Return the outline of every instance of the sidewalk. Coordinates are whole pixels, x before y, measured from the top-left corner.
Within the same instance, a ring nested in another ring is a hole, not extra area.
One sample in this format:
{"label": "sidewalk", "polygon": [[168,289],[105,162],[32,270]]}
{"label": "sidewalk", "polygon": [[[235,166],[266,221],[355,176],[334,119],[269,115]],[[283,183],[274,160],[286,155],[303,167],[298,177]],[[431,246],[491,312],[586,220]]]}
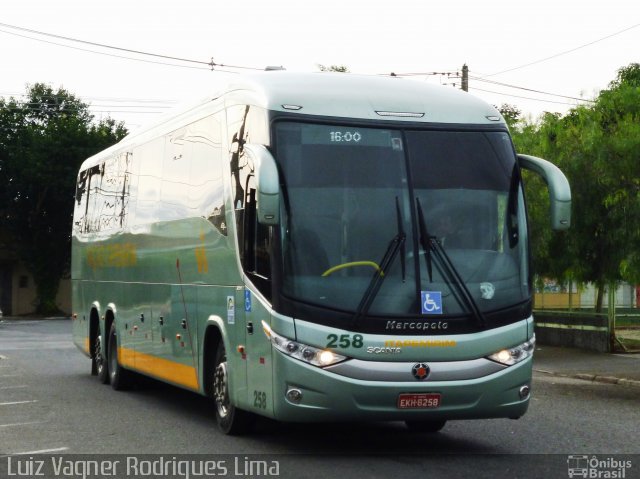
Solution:
{"label": "sidewalk", "polygon": [[572,348],[537,345],[534,355],[534,371],[540,373],[585,380],[615,384],[640,388],[640,354],[611,354],[594,352]]}

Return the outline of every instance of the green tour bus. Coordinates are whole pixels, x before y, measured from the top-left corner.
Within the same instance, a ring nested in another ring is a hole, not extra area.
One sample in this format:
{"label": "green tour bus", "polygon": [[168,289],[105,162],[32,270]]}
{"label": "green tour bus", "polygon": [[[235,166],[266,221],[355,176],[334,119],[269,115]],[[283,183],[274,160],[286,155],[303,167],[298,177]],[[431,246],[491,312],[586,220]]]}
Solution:
{"label": "green tour bus", "polygon": [[545,179],[550,195],[550,220],[554,229],[569,228],[572,194],[562,171],[543,159],[516,154],[505,121],[495,108],[465,92],[401,78],[333,73],[296,74],[282,70],[237,76],[214,95],[126,138],[83,162],[77,178],[72,237],[73,342],[92,360],[92,373],[117,390],[125,389],[139,373],[211,397],[218,425],[228,435],[245,431],[257,414],[284,421],[404,421],[410,430],[436,432],[450,419],[518,418],[526,412],[530,398],[534,336],[529,240],[521,168],[534,171]]}

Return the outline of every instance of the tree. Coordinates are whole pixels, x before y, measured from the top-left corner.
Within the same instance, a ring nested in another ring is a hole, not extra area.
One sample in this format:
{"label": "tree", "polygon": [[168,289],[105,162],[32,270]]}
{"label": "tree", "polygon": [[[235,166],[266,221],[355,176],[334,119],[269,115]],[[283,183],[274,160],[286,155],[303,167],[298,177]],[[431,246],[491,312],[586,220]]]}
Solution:
{"label": "tree", "polygon": [[39,83],[28,88],[24,100],[13,98],[0,100],[0,182],[3,186],[0,192],[0,227],[5,237],[6,245],[23,263],[34,279],[37,292],[36,312],[51,313],[57,310],[55,302],[59,281],[69,271],[70,255],[70,238],[74,192],[77,172],[82,161],[93,154],[115,143],[127,133],[124,126],[110,119],[94,122],[87,105],[61,87],[56,92],[49,86]]}
{"label": "tree", "polygon": [[514,105],[503,103],[498,109],[504,118],[507,124],[510,129],[514,127],[521,119],[521,110]]}
{"label": "tree", "polygon": [[640,64],[636,63],[632,63],[626,67],[621,68],[618,70],[616,79],[612,81],[609,85],[610,89],[614,90],[619,88],[623,86],[630,87],[640,87]]}
{"label": "tree", "polygon": [[593,105],[575,107],[563,117],[557,114],[546,114],[534,125],[526,124],[514,133],[514,140],[519,150],[533,153],[553,161],[566,173],[572,188],[573,207],[572,228],[565,234],[552,233],[542,227],[542,200],[537,193],[538,184],[527,190],[532,221],[532,239],[543,243],[542,247],[533,247],[534,266],[538,273],[558,279],[572,278],[580,282],[593,282],[598,290],[596,309],[602,309],[604,288],[622,280],[640,283],[640,216],[638,212],[640,205],[640,71],[640,65],[632,64],[619,70],[617,78],[611,82],[608,89],[601,92]]}

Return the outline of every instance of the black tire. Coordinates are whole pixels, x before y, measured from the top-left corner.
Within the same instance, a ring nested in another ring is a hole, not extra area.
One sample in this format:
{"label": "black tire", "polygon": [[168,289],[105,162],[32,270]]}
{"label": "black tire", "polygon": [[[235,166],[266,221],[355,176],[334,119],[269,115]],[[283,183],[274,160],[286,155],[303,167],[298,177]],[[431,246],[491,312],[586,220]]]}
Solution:
{"label": "black tire", "polygon": [[436,433],[440,431],[446,425],[446,420],[432,420],[428,421],[424,420],[409,420],[404,422],[407,427],[411,432],[420,433]]}
{"label": "black tire", "polygon": [[104,348],[104,343],[102,333],[99,330],[94,342],[94,346],[92,358],[92,374],[96,375],[102,384],[108,384],[110,379],[109,374],[108,363]]}
{"label": "black tire", "polygon": [[108,353],[108,360],[109,378],[112,388],[119,391],[128,389],[131,385],[132,381],[132,373],[120,365],[118,361],[118,344],[115,320],[111,325],[109,334]]}
{"label": "black tire", "polygon": [[218,426],[222,432],[228,435],[239,435],[248,432],[252,425],[252,416],[249,412],[236,408],[231,402],[229,395],[229,381],[228,364],[226,358],[226,353],[222,339],[220,339],[217,346],[215,356],[214,367],[209,379],[211,383],[210,390],[214,400],[215,406],[215,415]]}

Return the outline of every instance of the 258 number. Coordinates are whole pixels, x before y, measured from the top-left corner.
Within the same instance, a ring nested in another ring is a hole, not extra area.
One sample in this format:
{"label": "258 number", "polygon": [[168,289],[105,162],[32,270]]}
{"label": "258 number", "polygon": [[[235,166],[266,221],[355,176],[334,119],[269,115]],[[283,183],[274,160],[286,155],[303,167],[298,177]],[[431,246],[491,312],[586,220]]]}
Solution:
{"label": "258 number", "polygon": [[329,334],[327,337],[327,348],[347,348],[351,347],[356,348],[363,348],[363,336],[359,334],[351,335],[347,334],[343,334],[339,336],[336,334]]}

